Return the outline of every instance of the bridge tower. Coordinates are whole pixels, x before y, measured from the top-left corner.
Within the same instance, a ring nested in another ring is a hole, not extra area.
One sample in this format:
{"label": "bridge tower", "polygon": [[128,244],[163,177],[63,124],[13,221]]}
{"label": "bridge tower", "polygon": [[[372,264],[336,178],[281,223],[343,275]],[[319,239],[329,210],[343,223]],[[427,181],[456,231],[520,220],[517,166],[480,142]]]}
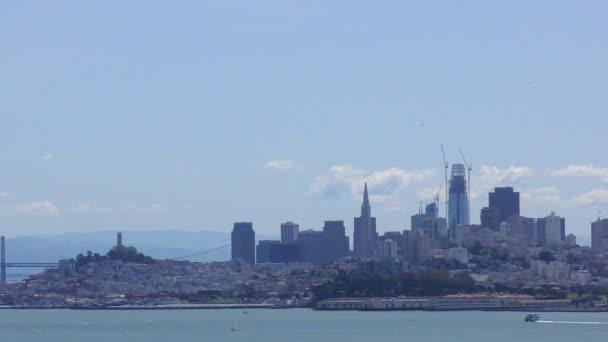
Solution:
{"label": "bridge tower", "polygon": [[6,283],[6,268],[5,247],[5,237],[1,235],[0,240],[0,285],[5,285]]}

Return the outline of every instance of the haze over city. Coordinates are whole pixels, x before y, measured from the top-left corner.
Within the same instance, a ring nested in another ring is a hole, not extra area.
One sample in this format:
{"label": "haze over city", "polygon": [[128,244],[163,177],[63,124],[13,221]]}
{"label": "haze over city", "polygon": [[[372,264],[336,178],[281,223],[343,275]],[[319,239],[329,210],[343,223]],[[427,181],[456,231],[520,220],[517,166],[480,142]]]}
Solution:
{"label": "haze over city", "polygon": [[0,38],[7,53],[0,54],[0,137],[0,231],[7,236],[111,230],[158,230],[162,229],[230,231],[234,221],[252,221],[257,233],[276,234],[280,223],[292,219],[303,228],[320,228],[325,220],[345,220],[348,234],[352,236],[352,218],[358,214],[364,182],[368,183],[379,232],[405,229],[421,202],[430,203],[444,180],[440,144],[444,144],[449,164],[462,163],[459,147],[472,165],[471,223],[479,222],[479,210],[488,204],[487,193],[497,186],[511,186],[521,193],[521,215],[541,218],[553,211],[567,219],[568,231],[585,240],[594,221],[608,202],[608,165],[599,152],[607,122],[605,98],[608,50],[603,29],[607,4],[600,2],[522,2],[499,4],[479,2],[432,4],[325,2],[272,2],[240,3],[184,1],[170,7],[155,3],[74,3],[64,7],[51,3],[4,2],[0,16]]}

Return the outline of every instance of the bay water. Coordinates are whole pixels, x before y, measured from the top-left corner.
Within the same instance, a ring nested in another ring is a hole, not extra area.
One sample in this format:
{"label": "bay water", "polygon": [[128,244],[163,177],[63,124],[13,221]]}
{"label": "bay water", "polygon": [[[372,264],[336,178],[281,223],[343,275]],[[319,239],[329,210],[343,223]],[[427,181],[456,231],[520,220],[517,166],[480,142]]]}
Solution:
{"label": "bay water", "polygon": [[[362,341],[460,341],[473,342],[488,341],[492,342],[513,341],[608,341],[608,313],[539,313],[542,321],[535,323],[524,323],[525,312],[484,312],[472,311],[450,312],[364,312],[348,311],[330,312],[305,309],[259,309],[251,310],[216,310],[102,311],[62,310],[0,310],[0,340],[24,342],[37,341],[63,342],[80,341],[130,341],[266,341],[270,342],[331,341],[357,342]],[[236,323],[236,331],[231,330]]]}

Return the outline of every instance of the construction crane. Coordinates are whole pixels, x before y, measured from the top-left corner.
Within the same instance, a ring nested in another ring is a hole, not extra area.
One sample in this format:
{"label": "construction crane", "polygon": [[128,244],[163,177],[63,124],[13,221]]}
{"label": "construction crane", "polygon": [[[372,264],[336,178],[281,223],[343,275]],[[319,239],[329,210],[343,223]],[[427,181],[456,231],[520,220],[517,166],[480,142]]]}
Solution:
{"label": "construction crane", "polygon": [[459,147],[459,151],[462,157],[464,163],[467,168],[467,188],[468,196],[467,194],[468,204],[468,211],[469,221],[470,219],[471,204],[470,206],[471,199],[471,178],[472,164],[469,164],[466,159],[461,149]]}
{"label": "construction crane", "polygon": [[449,200],[448,191],[448,187],[449,189],[448,182],[448,171],[449,165],[446,159],[444,149],[442,144],[440,144],[441,148],[445,171],[445,186],[445,214],[446,222],[448,222],[449,224],[448,213]]}
{"label": "construction crane", "polygon": [[437,208],[438,208],[439,205],[440,195],[443,185],[443,183],[442,181],[438,190],[434,195],[433,200]]}
{"label": "construction crane", "polygon": [[443,184],[442,182],[437,192],[434,194],[433,198],[433,202],[435,206],[432,219],[432,225],[431,229],[432,239],[435,240],[436,238],[436,230],[438,229],[437,222],[437,218],[439,210],[439,205],[440,195]]}

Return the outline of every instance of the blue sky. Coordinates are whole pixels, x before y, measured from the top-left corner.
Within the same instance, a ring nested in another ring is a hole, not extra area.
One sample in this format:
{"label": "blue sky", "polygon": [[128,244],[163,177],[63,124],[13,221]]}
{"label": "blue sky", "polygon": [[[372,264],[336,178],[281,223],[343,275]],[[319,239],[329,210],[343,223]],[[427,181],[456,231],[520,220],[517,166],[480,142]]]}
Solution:
{"label": "blue sky", "polygon": [[75,231],[171,229],[228,231],[234,221],[253,221],[257,232],[276,233],[281,222],[292,219],[305,228],[320,228],[325,219],[343,219],[352,231],[352,217],[358,214],[363,181],[369,181],[373,212],[378,218],[379,231],[405,229],[420,200],[429,202],[443,180],[440,143],[444,144],[450,162],[461,162],[457,149],[461,147],[473,165],[472,219],[476,223],[492,186],[512,185],[522,193],[522,215],[544,217],[552,210],[567,218],[569,232],[589,236],[589,222],[608,206],[608,171],[603,142],[608,121],[605,91],[608,85],[607,4],[602,1],[512,1],[508,2],[454,1],[181,1],[174,3],[147,1],[13,1],[0,4],[0,142],[0,231],[9,236]]}

